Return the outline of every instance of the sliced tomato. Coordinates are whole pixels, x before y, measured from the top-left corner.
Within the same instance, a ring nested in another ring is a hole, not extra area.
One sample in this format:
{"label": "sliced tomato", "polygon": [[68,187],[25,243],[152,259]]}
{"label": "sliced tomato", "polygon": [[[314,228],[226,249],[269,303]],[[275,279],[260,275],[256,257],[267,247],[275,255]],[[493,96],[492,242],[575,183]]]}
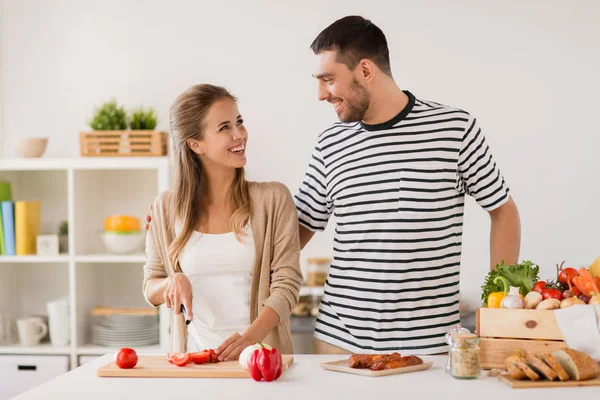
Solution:
{"label": "sliced tomato", "polygon": [[173,364],[181,367],[187,365],[191,360],[191,355],[188,353],[177,353],[173,355],[171,362]]}
{"label": "sliced tomato", "polygon": [[166,355],[166,357],[168,362],[172,362],[173,356],[177,353],[169,352]]}
{"label": "sliced tomato", "polygon": [[206,351],[190,353],[191,358],[191,362],[198,364],[210,363],[211,361],[211,354],[210,352],[205,350]]}

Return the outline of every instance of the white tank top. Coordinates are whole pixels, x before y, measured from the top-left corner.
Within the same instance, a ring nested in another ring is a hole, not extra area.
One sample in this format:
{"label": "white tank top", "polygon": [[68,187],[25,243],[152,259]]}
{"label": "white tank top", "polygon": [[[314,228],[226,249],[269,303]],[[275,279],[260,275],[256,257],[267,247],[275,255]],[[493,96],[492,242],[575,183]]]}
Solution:
{"label": "white tank top", "polygon": [[[250,312],[249,308],[251,285],[255,253],[252,231],[248,224],[242,244],[237,240],[233,232],[222,234],[207,234],[194,231],[180,255],[180,264],[182,271],[191,281],[193,293],[192,307],[193,311],[193,322],[202,342],[197,344],[204,349],[197,349],[192,338],[193,333],[188,334],[188,351],[210,349],[216,349],[226,339],[236,332],[242,334],[250,324]],[[177,224],[175,232],[179,233]]]}

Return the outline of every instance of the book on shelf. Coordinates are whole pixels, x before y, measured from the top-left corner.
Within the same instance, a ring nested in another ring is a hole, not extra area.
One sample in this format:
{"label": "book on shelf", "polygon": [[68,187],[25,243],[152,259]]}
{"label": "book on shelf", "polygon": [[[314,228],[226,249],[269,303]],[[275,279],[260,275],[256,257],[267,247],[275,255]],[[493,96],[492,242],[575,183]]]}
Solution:
{"label": "book on shelf", "polygon": [[12,256],[16,255],[15,240],[15,236],[14,203],[11,201],[2,201],[1,205],[2,221],[3,233],[4,251],[4,255]]}
{"label": "book on shelf", "polygon": [[36,254],[37,250],[37,237],[40,233],[41,217],[41,205],[40,201],[15,201],[14,205],[15,223],[15,239],[16,255],[27,255]]}
{"label": "book on shelf", "polygon": [[5,238],[4,231],[4,225],[2,215],[2,202],[7,201],[9,202],[12,201],[12,192],[11,183],[8,181],[0,181],[0,255],[7,255],[6,250]]}

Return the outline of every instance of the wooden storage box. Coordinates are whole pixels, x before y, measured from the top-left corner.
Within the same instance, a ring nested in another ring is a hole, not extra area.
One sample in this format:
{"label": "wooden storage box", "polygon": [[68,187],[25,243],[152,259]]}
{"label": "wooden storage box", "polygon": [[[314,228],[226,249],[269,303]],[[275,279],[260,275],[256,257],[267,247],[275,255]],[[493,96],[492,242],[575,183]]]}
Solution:
{"label": "wooden storage box", "polygon": [[567,347],[553,311],[549,310],[506,309],[498,308],[478,308],[476,319],[476,333],[480,337],[481,357],[481,364],[483,369],[504,368],[504,364],[507,357],[514,355],[517,349],[522,348],[531,352],[552,351]]}
{"label": "wooden storage box", "polygon": [[80,132],[80,144],[81,156],[91,157],[98,156],[162,156],[167,155],[167,150],[168,134],[164,132],[144,130],[126,130],[116,131],[102,131]]}

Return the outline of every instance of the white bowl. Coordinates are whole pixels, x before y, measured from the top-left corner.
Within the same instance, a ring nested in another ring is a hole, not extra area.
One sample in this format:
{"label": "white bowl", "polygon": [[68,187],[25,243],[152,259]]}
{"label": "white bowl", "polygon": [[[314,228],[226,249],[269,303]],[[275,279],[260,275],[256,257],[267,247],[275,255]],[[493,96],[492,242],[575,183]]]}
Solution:
{"label": "white bowl", "polygon": [[104,232],[103,235],[104,243],[108,251],[112,253],[123,254],[131,253],[135,251],[141,251],[141,243],[143,236],[142,232],[129,232],[125,233],[111,232]]}
{"label": "white bowl", "polygon": [[43,155],[47,148],[48,142],[48,138],[44,137],[24,137],[17,140],[16,151],[19,156],[27,158],[40,157]]}

